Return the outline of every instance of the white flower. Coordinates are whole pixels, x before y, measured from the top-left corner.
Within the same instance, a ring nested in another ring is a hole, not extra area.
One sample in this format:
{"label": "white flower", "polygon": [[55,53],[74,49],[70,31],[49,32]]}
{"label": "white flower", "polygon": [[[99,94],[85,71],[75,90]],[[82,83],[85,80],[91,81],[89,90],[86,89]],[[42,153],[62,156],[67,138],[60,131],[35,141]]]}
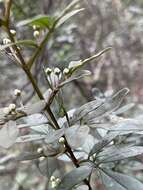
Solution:
{"label": "white flower", "polygon": [[61,71],[57,66],[54,70],[54,73],[58,75],[59,75]]}
{"label": "white flower", "polygon": [[16,109],[16,105],[12,103],[12,104],[9,105],[9,110],[12,111]]}
{"label": "white flower", "polygon": [[70,71],[68,68],[66,68],[63,70],[63,74],[67,75]]}
{"label": "white flower", "polygon": [[16,34],[16,30],[11,29],[10,32],[14,37]]}
{"label": "white flower", "polygon": [[14,90],[14,95],[16,96],[20,96],[21,94],[21,90],[17,89]]}
{"label": "white flower", "polygon": [[33,36],[36,38],[39,37],[40,33],[38,30],[36,30],[33,32]]}

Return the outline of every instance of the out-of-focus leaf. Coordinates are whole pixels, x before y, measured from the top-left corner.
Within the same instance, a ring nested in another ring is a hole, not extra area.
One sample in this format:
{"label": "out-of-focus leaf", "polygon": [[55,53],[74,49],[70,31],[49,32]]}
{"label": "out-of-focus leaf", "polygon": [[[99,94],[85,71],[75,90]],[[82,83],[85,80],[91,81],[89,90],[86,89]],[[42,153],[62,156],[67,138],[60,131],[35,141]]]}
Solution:
{"label": "out-of-focus leaf", "polygon": [[18,137],[16,141],[17,143],[26,142],[36,141],[44,139],[46,136],[47,135],[39,134],[32,134],[30,135],[25,135]]}
{"label": "out-of-focus leaf", "polygon": [[43,150],[44,154],[45,155],[49,157],[58,156],[62,155],[65,151],[65,146],[62,145],[64,144],[60,144],[60,143],[56,141],[52,143],[46,145],[46,148],[45,146]]}
{"label": "out-of-focus leaf", "polygon": [[3,126],[0,130],[0,146],[6,148],[8,148],[13,145],[16,141],[17,137],[19,133],[19,131],[16,125],[16,122],[14,121],[9,121],[4,125]]}
{"label": "out-of-focus leaf", "polygon": [[71,190],[73,186],[74,187],[77,183],[78,184],[88,177],[92,171],[92,167],[90,166],[81,166],[81,167],[73,169],[73,170],[65,175],[62,180],[58,187],[57,186],[56,190]]}
{"label": "out-of-focus leaf", "polygon": [[104,184],[107,189],[108,190],[142,190],[143,188],[143,184],[141,182],[134,178],[130,176],[127,176],[127,175],[115,172],[113,172],[110,170],[103,170],[105,171],[100,171],[100,175],[101,173],[102,180]]}
{"label": "out-of-focus leaf", "polygon": [[66,128],[65,134],[68,144],[73,148],[77,148],[82,146],[84,143],[86,139],[89,132],[89,128],[88,126],[84,126],[76,125],[71,127],[67,129]]}
{"label": "out-of-focus leaf", "polygon": [[26,115],[31,115],[37,113],[39,113],[44,110],[45,106],[46,106],[46,102],[43,100],[39,101],[38,102],[31,105],[25,106],[22,107],[17,109],[18,112],[22,112],[28,114]]}
{"label": "out-of-focus leaf", "polygon": [[52,157],[53,158],[48,157],[46,158],[42,161],[37,162],[37,165],[36,163],[38,170],[39,168],[40,173],[45,176],[46,176],[49,180],[55,170],[58,168],[58,163],[57,159],[56,159]]}
{"label": "out-of-focus leaf", "polygon": [[31,115],[30,115],[25,118],[26,123],[29,125],[35,125],[46,124],[48,121],[45,115],[44,115],[40,113],[36,113]]}
{"label": "out-of-focus leaf", "polygon": [[82,7],[81,9],[79,9],[71,11],[60,18],[58,22],[57,23],[56,28],[57,28],[63,24],[70,18],[75,15],[84,10]]}
{"label": "out-of-focus leaf", "polygon": [[21,21],[17,24],[17,27],[19,27],[27,25],[35,25],[41,28],[45,28],[46,27],[48,28],[52,27],[53,24],[55,20],[55,18],[50,16],[44,15],[37,15],[39,16],[35,16],[32,18]]}
{"label": "out-of-focus leaf", "polygon": [[46,134],[45,135],[49,133],[49,125],[47,124],[43,125],[45,124],[42,125],[32,126],[30,128],[35,131],[42,134]]}
{"label": "out-of-focus leaf", "polygon": [[48,133],[45,139],[45,141],[48,145],[49,144],[54,142],[64,135],[65,129],[66,128],[62,128],[54,131],[49,132],[49,135]]}
{"label": "out-of-focus leaf", "polygon": [[88,134],[84,143],[82,147],[82,151],[83,149],[85,153],[86,152],[88,155],[89,153],[95,144],[96,140],[95,139],[92,135]]}
{"label": "out-of-focus leaf", "polygon": [[124,147],[116,146],[112,146],[114,147],[107,148],[98,155],[100,158],[101,162],[110,162],[114,161],[121,160],[132,157],[143,154],[143,147],[141,146],[124,146],[126,147],[122,146]]}
{"label": "out-of-focus leaf", "polygon": [[89,156],[94,154],[95,153],[99,153],[99,151],[100,151],[112,141],[117,135],[117,133],[115,134],[110,133],[108,134],[104,137],[104,138],[94,145],[92,149],[89,154]]}
{"label": "out-of-focus leaf", "polygon": [[128,88],[123,88],[114,95],[111,97],[107,98],[107,100],[100,106],[96,109],[89,113],[86,117],[86,121],[91,120],[95,120],[100,117],[102,117],[106,114],[112,113],[114,111],[118,108],[127,94],[128,94],[129,90]]}
{"label": "out-of-focus leaf", "polygon": [[60,88],[61,87],[75,80],[82,78],[91,74],[91,72],[87,70],[82,70],[80,71],[79,71],[75,73],[70,77],[66,80],[60,84]]}
{"label": "out-of-focus leaf", "polygon": [[11,43],[4,45],[3,45],[0,47],[0,51],[2,51],[9,47],[10,47],[14,45],[20,45],[34,47],[38,47],[36,43],[34,41],[30,40],[20,40],[13,43]]}
{"label": "out-of-focus leaf", "polygon": [[128,111],[128,110],[133,108],[135,105],[134,103],[130,103],[128,104],[123,106],[117,110],[116,110],[114,114],[118,115]]}
{"label": "out-of-focus leaf", "polygon": [[84,60],[76,61],[74,61],[70,62],[69,66],[70,72],[71,73],[75,72],[76,70],[85,65],[91,61],[98,58],[103,54],[108,51],[111,50],[111,47],[108,47],[104,49],[100,52]]}
{"label": "out-of-focus leaf", "polygon": [[30,152],[25,152],[21,153],[18,157],[17,155],[16,160],[20,161],[31,160],[39,158],[44,155],[42,154],[44,153]]}

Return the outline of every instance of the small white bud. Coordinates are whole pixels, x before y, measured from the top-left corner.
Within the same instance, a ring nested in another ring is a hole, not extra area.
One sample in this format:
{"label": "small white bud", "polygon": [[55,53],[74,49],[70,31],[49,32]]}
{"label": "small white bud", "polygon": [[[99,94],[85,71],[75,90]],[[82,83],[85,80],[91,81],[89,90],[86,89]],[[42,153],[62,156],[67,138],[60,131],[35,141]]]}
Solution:
{"label": "small white bud", "polygon": [[14,95],[16,96],[20,96],[21,94],[21,90],[17,89],[14,90]]}
{"label": "small white bud", "polygon": [[55,176],[51,176],[50,181],[55,181],[56,180]]}
{"label": "small white bud", "polygon": [[5,107],[3,110],[3,113],[7,115],[11,112],[10,111],[9,107]]}
{"label": "small white bud", "polygon": [[11,40],[7,38],[4,38],[3,40],[3,44],[6,45],[12,42],[11,41]]}
{"label": "small white bud", "polygon": [[35,30],[37,29],[37,26],[35,25],[32,26],[34,31]]}
{"label": "small white bud", "polygon": [[57,66],[54,70],[54,73],[58,75],[59,75],[61,71]]}
{"label": "small white bud", "polygon": [[41,161],[45,160],[45,157],[43,156],[38,159]]}
{"label": "small white bud", "polygon": [[62,181],[60,180],[62,179],[58,178],[56,180],[57,185]]}
{"label": "small white bud", "polygon": [[10,32],[14,37],[16,34],[16,30],[11,29]]}
{"label": "small white bud", "polygon": [[10,104],[9,107],[10,111],[14,111],[16,109],[16,105],[14,104]]}
{"label": "small white bud", "polygon": [[95,153],[92,155],[94,160],[96,157],[96,153]]}
{"label": "small white bud", "polygon": [[65,141],[64,137],[60,137],[59,139],[59,143],[62,144],[66,143],[65,142]]}
{"label": "small white bud", "polygon": [[52,181],[51,186],[52,188],[56,188],[57,186],[57,185],[56,181]]}
{"label": "small white bud", "polygon": [[63,74],[67,75],[68,73],[69,75],[70,70],[67,68],[66,67],[63,71]]}
{"label": "small white bud", "polygon": [[45,74],[49,74],[53,71],[49,68],[46,68],[45,72],[47,73]]}
{"label": "small white bud", "polygon": [[33,33],[33,36],[36,38],[38,38],[40,34],[41,33],[37,30],[36,29]]}
{"label": "small white bud", "polygon": [[42,148],[38,148],[37,151],[37,153],[42,153],[43,151],[43,149]]}

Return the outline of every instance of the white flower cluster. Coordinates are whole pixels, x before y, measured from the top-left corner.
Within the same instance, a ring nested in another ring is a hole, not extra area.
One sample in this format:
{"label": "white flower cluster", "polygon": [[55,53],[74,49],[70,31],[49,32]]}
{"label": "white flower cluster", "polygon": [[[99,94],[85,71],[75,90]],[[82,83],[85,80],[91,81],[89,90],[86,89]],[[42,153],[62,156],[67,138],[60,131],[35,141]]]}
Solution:
{"label": "white flower cluster", "polygon": [[51,176],[50,180],[51,182],[51,186],[52,188],[56,188],[59,184],[61,182],[60,178],[56,178],[55,176]]}
{"label": "white flower cluster", "polygon": [[47,68],[46,67],[45,72],[47,76],[47,79],[52,88],[56,88],[61,80],[62,78],[66,78],[66,77],[70,72],[71,71],[67,68],[64,69],[63,72],[57,67],[53,68],[55,69]]}

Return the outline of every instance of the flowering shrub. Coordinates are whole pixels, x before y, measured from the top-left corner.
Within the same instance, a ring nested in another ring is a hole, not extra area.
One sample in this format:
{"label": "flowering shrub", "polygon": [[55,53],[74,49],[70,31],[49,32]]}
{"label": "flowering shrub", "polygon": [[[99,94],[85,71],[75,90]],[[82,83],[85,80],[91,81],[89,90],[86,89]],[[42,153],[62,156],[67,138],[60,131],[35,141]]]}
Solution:
{"label": "flowering shrub", "polygon": [[[51,36],[59,27],[71,17],[84,9],[77,8],[78,0],[73,1],[57,16],[38,15],[30,19],[25,20],[18,23],[16,27],[24,27],[28,25],[32,25],[34,30],[33,34],[36,41],[28,40],[17,41],[16,36],[16,31],[10,28],[10,9],[12,4],[12,0],[6,1],[5,17],[1,20],[1,24],[7,33],[8,38],[4,39],[1,48],[1,52],[5,52],[6,49],[9,48],[8,56],[16,62],[19,67],[24,71],[32,85],[39,99],[36,103],[24,105],[21,90],[15,89],[14,93],[15,97],[15,103],[12,102],[9,106],[0,109],[0,147],[8,148],[17,143],[35,143],[38,147],[36,151],[26,152],[22,152],[15,157],[15,161],[33,160],[40,172],[48,178],[47,189],[66,190],[74,189],[79,190],[91,190],[96,188],[95,184],[100,180],[107,190],[124,190],[128,189],[133,190],[143,190],[143,184],[133,177],[126,175],[122,169],[122,166],[130,165],[135,162],[141,167],[142,165],[137,156],[143,154],[143,148],[141,142],[143,132],[142,121],[142,117],[134,118],[124,118],[120,115],[125,111],[131,108],[134,104],[121,105],[125,97],[129,93],[129,88],[123,88],[116,93],[110,96],[94,97],[96,98],[77,108],[67,111],[62,98],[62,88],[71,82],[80,78],[89,76],[92,72],[81,69],[91,61],[99,58],[104,53],[111,49],[110,47],[105,49],[98,53],[84,60],[70,62],[67,67],[62,70],[58,68],[43,67],[43,74],[47,82],[47,91],[42,93],[32,73],[32,67]],[[35,51],[28,61],[25,61],[24,57],[20,48],[21,45],[34,47]],[[57,118],[51,107],[54,101],[58,102],[65,116]],[[45,36],[41,41],[37,40],[40,36],[40,32],[46,32]],[[67,172],[65,165],[70,165],[71,170]],[[132,158],[129,162],[127,158]]]}

